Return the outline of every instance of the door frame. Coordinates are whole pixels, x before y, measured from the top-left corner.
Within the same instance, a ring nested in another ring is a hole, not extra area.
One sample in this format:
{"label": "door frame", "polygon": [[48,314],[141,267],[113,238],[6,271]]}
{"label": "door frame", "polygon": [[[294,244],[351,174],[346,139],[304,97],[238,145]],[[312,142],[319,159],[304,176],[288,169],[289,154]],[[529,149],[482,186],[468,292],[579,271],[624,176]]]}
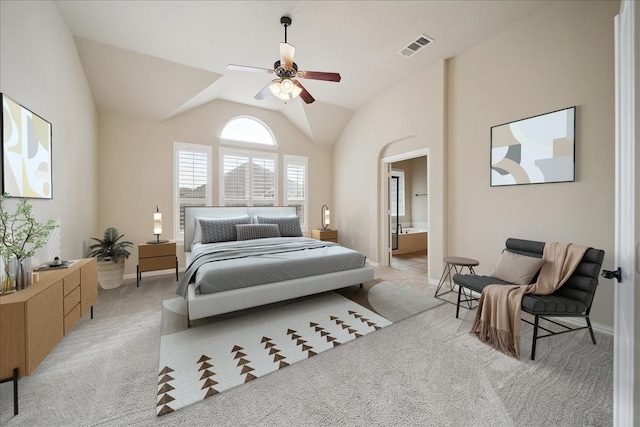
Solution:
{"label": "door frame", "polygon": [[638,251],[640,227],[636,219],[640,213],[640,187],[636,187],[637,170],[640,164],[640,151],[636,151],[637,129],[636,108],[638,108],[638,80],[635,72],[636,52],[635,39],[636,38],[634,0],[621,0],[620,14],[615,17],[615,157],[615,186],[616,190],[615,205],[615,268],[620,267],[622,272],[621,282],[614,282],[614,354],[613,391],[613,426],[634,425],[635,405],[640,399],[640,385],[635,381],[638,377],[640,365],[635,361],[640,355],[634,345],[634,339],[638,332],[635,325],[635,312],[640,306],[640,291],[635,286],[640,283],[640,263]]}
{"label": "door frame", "polygon": [[[381,158],[381,175],[380,216],[383,220],[380,223],[379,237],[381,235],[381,242],[383,250],[383,255],[380,260],[380,266],[387,267],[391,265],[391,258],[392,254],[391,247],[391,218],[389,194],[389,182],[391,178],[391,163],[427,156],[427,195],[429,193],[431,169],[429,165],[430,158],[429,155],[429,147],[417,150]],[[429,202],[428,209],[429,222],[431,225],[431,205]],[[427,253],[429,253],[429,248],[427,248]],[[428,245],[430,244],[428,239]]]}

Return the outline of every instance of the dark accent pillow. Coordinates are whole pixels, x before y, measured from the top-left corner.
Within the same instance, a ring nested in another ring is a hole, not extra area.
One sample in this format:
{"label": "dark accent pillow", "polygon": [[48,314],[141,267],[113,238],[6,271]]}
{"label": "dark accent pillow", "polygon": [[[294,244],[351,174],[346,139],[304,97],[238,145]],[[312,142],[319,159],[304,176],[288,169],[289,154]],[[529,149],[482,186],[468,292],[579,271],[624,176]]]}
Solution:
{"label": "dark accent pillow", "polygon": [[236,224],[237,240],[239,241],[266,238],[281,237],[279,230],[279,226],[276,224]]}
{"label": "dark accent pillow", "polygon": [[199,220],[202,233],[202,243],[213,243],[237,240],[236,224],[250,224],[250,219],[249,215],[244,217],[241,217],[218,219],[200,218]]}
{"label": "dark accent pillow", "polygon": [[256,219],[259,224],[278,224],[279,230],[281,237],[303,237],[298,216],[286,217],[265,217],[257,216]]}

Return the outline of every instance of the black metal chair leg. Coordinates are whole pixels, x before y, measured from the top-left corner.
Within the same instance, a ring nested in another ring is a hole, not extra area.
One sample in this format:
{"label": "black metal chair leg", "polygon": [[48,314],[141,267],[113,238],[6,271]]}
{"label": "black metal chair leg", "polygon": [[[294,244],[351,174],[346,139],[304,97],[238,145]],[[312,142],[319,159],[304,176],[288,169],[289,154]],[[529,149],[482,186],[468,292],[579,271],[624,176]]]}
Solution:
{"label": "black metal chair leg", "polygon": [[531,360],[535,360],[535,354],[536,348],[537,336],[539,320],[539,316],[535,315],[534,325],[533,338],[532,345]]}
{"label": "black metal chair leg", "polygon": [[585,319],[588,326],[589,331],[594,345],[597,344],[596,341],[594,333],[590,320],[589,316],[586,316]]}
{"label": "black metal chair leg", "polygon": [[456,314],[456,318],[459,318],[459,313],[461,298],[461,294],[462,286],[460,285],[458,285],[458,294],[457,299]]}

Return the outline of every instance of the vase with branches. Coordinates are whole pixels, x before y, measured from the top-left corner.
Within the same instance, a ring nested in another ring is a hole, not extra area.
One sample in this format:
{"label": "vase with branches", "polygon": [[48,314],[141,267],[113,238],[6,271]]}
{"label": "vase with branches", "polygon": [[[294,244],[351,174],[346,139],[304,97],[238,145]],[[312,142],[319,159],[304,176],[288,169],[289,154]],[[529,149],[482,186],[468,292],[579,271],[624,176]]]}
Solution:
{"label": "vase with branches", "polygon": [[6,202],[11,196],[7,193],[3,193],[0,197],[0,256],[3,260],[3,265],[5,272],[5,276],[0,287],[0,292],[8,292],[13,290],[14,284],[16,289],[23,289],[31,284],[31,275],[30,260],[38,249],[42,248],[47,242],[47,237],[57,226],[53,220],[49,220],[45,223],[38,222],[33,215],[33,208],[26,198],[22,198],[18,203],[14,213],[10,213],[7,209]]}

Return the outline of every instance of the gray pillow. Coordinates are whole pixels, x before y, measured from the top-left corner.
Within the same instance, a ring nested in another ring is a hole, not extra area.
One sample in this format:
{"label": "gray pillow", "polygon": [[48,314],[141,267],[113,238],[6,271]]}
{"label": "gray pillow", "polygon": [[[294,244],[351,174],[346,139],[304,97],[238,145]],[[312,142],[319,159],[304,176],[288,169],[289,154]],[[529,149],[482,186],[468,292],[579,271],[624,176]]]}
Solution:
{"label": "gray pillow", "polygon": [[504,251],[493,271],[488,276],[495,278],[511,283],[519,285],[529,285],[538,271],[539,271],[544,261],[540,258],[521,255],[508,251]]}
{"label": "gray pillow", "polygon": [[238,241],[266,238],[281,237],[279,230],[279,226],[276,224],[236,224],[237,238]]}
{"label": "gray pillow", "polygon": [[298,216],[284,217],[265,217],[257,216],[256,219],[259,224],[277,224],[279,228],[280,235],[283,237],[302,237],[302,233]]}
{"label": "gray pillow", "polygon": [[221,219],[199,218],[199,221],[202,234],[202,244],[213,243],[237,240],[236,224],[250,224],[250,216],[245,216],[243,217],[227,218]]}

